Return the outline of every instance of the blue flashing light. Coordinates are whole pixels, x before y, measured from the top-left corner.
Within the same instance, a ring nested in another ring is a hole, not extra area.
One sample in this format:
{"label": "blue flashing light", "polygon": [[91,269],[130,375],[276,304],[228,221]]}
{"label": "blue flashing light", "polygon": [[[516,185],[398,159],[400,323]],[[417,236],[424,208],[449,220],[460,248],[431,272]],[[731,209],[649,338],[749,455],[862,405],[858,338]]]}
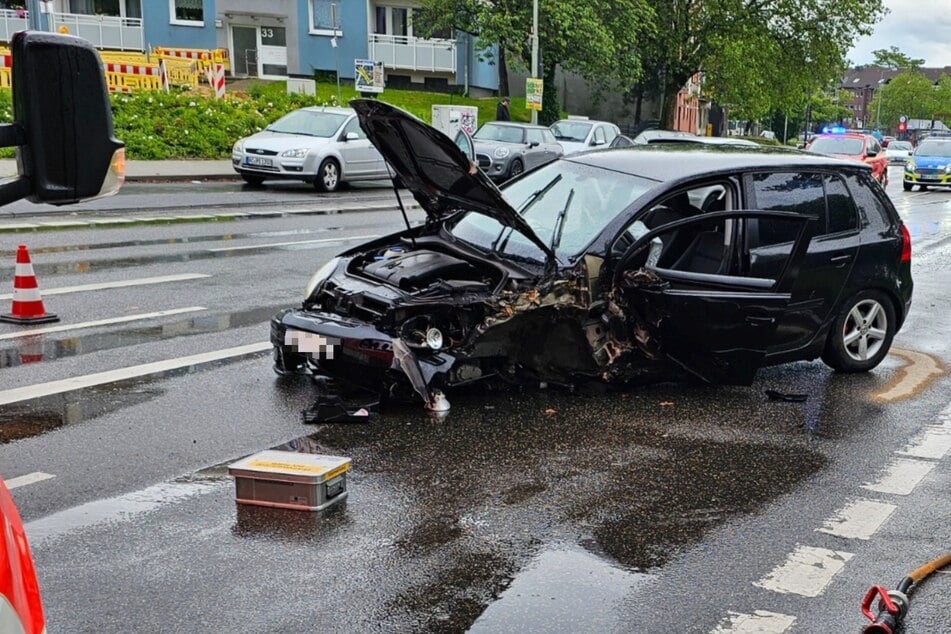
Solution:
{"label": "blue flashing light", "polygon": [[842,126],[825,126],[823,129],[823,134],[845,134],[848,130]]}

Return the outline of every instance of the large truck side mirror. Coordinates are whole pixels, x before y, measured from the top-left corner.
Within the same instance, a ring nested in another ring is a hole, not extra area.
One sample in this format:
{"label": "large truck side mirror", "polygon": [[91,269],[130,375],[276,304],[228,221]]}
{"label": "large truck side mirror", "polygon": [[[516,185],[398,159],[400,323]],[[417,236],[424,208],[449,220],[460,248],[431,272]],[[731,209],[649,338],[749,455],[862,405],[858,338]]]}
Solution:
{"label": "large truck side mirror", "polygon": [[0,182],[0,205],[24,198],[36,203],[64,204],[114,194],[125,180],[124,144],[114,138],[111,110],[101,61],[97,52],[88,41],[72,36],[32,31],[15,33],[11,43],[14,123],[0,125],[0,147],[17,146],[18,176]]}

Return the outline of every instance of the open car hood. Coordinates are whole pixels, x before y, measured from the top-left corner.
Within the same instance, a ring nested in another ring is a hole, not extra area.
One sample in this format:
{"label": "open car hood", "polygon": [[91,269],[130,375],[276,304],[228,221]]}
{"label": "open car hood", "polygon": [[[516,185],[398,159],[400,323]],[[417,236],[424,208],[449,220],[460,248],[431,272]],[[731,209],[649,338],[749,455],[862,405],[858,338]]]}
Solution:
{"label": "open car hood", "polygon": [[475,165],[449,137],[405,111],[377,100],[355,99],[349,103],[357,112],[361,127],[373,144],[400,178],[431,219],[440,220],[460,210],[466,210],[484,214],[521,233],[542,249],[551,264],[556,258],[551,248],[542,241],[522,217],[510,206],[494,183]]}

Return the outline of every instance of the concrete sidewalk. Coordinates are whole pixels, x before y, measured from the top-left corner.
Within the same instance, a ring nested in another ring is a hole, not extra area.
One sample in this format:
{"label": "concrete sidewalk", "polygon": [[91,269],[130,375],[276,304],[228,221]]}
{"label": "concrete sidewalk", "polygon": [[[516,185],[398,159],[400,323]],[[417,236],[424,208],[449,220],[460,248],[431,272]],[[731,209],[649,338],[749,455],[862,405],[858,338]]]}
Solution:
{"label": "concrete sidewalk", "polygon": [[[131,182],[140,181],[180,181],[210,179],[218,180],[223,179],[238,179],[239,177],[232,167],[230,159],[223,160],[159,160],[153,161],[131,160],[126,162],[126,180]],[[17,174],[16,160],[12,159],[0,159],[0,177],[7,177]]]}

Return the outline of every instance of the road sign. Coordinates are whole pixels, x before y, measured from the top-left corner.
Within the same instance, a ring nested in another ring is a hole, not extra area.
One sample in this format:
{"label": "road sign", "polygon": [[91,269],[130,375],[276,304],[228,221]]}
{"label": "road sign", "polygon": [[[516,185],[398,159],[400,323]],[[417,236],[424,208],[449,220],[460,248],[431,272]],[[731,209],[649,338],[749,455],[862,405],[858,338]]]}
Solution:
{"label": "road sign", "polygon": [[903,115],[902,114],[899,118],[899,122],[903,124],[907,122],[907,116]]}
{"label": "road sign", "polygon": [[358,92],[365,93],[382,93],[384,89],[384,77],[383,62],[376,62],[372,60],[367,60],[355,59],[355,87]]}
{"label": "road sign", "polygon": [[907,123],[905,122],[900,122],[898,126],[898,131],[903,133],[907,131]]}
{"label": "road sign", "polygon": [[531,110],[541,111],[542,109],[543,79],[534,78],[526,78],[526,107]]}

